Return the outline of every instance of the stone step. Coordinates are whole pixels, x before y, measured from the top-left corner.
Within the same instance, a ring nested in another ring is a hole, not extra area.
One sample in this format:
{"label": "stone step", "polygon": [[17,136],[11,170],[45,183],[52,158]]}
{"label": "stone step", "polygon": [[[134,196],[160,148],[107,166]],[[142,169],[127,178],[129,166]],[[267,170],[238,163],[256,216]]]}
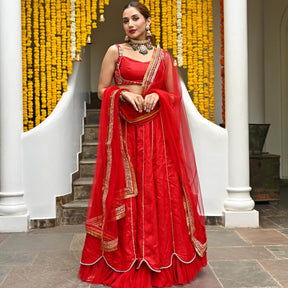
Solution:
{"label": "stone step", "polygon": [[86,112],[85,124],[98,124],[100,119],[100,109],[87,109]]}
{"label": "stone step", "polygon": [[85,124],[84,131],[84,141],[94,141],[98,139],[99,124]]}
{"label": "stone step", "polygon": [[80,177],[93,177],[95,169],[95,167],[96,159],[92,159],[88,158],[90,159],[84,159],[80,160]]}
{"label": "stone step", "polygon": [[101,105],[101,100],[98,98],[97,93],[93,93],[92,91],[91,96],[91,101],[90,105],[88,102],[86,105],[86,106],[89,110],[91,108],[93,109],[97,108],[100,109]]}
{"label": "stone step", "polygon": [[63,213],[62,225],[72,225],[81,224],[85,223],[87,211],[88,203],[88,199],[84,200],[76,200],[62,205]]}
{"label": "stone step", "polygon": [[98,142],[98,141],[93,140],[95,141],[86,141],[82,143],[82,152],[81,157],[82,155],[82,159],[94,159],[96,161],[97,150]]}
{"label": "stone step", "polygon": [[89,199],[91,189],[93,181],[93,177],[81,177],[74,181],[73,184],[74,200],[80,200]]}

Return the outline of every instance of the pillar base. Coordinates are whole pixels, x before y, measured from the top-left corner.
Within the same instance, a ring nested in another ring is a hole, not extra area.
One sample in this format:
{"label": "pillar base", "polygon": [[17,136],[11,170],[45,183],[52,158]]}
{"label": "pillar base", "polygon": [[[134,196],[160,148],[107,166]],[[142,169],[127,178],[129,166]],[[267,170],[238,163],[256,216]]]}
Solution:
{"label": "pillar base", "polygon": [[23,215],[22,215],[0,216],[0,233],[13,232],[27,232],[29,229],[29,214],[27,213]]}
{"label": "pillar base", "polygon": [[230,211],[224,210],[223,212],[223,216],[224,224],[225,228],[259,228],[259,213],[257,210],[245,211]]}

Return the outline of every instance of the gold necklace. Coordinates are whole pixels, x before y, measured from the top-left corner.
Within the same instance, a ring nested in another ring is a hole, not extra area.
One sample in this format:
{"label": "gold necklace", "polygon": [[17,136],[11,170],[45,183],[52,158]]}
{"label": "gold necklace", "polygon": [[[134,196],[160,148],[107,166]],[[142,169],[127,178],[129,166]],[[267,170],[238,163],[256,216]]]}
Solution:
{"label": "gold necklace", "polygon": [[143,40],[139,40],[129,39],[130,40],[129,43],[134,51],[140,50],[139,51],[139,53],[143,55],[146,55],[148,52],[148,50],[152,50],[153,48],[153,46],[150,40],[150,39]]}

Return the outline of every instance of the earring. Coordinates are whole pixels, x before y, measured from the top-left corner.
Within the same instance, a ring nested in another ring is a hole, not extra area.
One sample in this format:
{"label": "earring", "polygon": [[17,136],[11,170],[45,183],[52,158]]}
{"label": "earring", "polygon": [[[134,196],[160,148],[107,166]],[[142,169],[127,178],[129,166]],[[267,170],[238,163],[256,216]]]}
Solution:
{"label": "earring", "polygon": [[152,34],[150,30],[150,26],[148,24],[145,28],[147,32],[146,36],[147,38],[152,37]]}
{"label": "earring", "polygon": [[126,35],[124,40],[126,43],[131,41],[130,40],[128,36],[129,35]]}

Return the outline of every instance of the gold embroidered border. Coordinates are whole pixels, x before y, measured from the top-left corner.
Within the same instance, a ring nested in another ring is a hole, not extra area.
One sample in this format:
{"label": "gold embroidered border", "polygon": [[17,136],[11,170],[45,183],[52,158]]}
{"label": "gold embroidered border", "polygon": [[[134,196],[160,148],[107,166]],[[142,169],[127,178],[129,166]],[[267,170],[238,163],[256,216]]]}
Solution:
{"label": "gold embroidered border", "polygon": [[[103,215],[105,215],[106,209],[106,201],[108,193],[111,172],[112,160],[112,150],[111,145],[113,132],[114,116],[114,108],[115,96],[118,91],[119,90],[114,90],[110,98],[110,104],[108,113],[109,113],[108,135],[106,143],[107,149],[106,169],[105,173],[104,182],[102,189],[103,189],[102,201],[103,211]],[[102,246],[105,250],[106,245],[104,242],[103,236],[104,226],[104,222],[103,220],[102,229],[102,233],[101,237],[102,241]]]}
{"label": "gold embroidered border", "polygon": [[108,241],[102,239],[102,250],[105,251],[110,252],[108,251],[113,251],[117,250],[118,242],[118,237],[112,240]]}
{"label": "gold embroidered border", "polygon": [[124,193],[124,197],[125,199],[136,196],[138,193],[138,191],[134,169],[132,163],[131,163],[129,154],[127,150],[127,145],[125,139],[123,138],[123,134],[121,120],[119,115],[119,129],[120,133],[121,153],[122,157],[125,176],[126,187]]}
{"label": "gold embroidered border", "polygon": [[145,74],[142,86],[142,95],[146,93],[146,92],[150,87],[153,82],[156,75],[161,62],[162,57],[161,57],[163,53],[161,48],[156,48],[148,68]]}
{"label": "gold embroidered border", "polygon": [[121,205],[121,206],[116,208],[115,210],[115,214],[116,214],[114,219],[112,220],[116,219],[114,220],[119,220],[125,217],[126,207],[125,209],[125,204]]}
{"label": "gold embroidered border", "polygon": [[181,185],[184,193],[183,197],[183,201],[186,218],[186,221],[189,232],[190,238],[195,250],[200,257],[202,257],[205,255],[207,248],[207,242],[206,242],[203,244],[193,236],[194,234],[195,229],[193,213],[187,197],[186,192],[183,186],[184,185]]}
{"label": "gold embroidered border", "polygon": [[207,242],[204,243],[204,244],[200,242],[200,241],[193,237],[192,238],[193,245],[197,253],[200,257],[203,257],[205,254],[207,250]]}
{"label": "gold embroidered border", "polygon": [[167,154],[166,147],[165,136],[163,123],[162,118],[160,113],[160,116],[161,126],[163,138],[164,152],[165,157],[166,173],[168,189],[169,198],[170,212],[172,230],[173,248],[173,252],[175,252],[175,245],[174,228],[174,224],[172,210],[171,198],[169,176],[167,162]]}
{"label": "gold embroidered border", "polygon": [[126,121],[131,124],[132,123],[141,122],[139,121],[145,120],[153,116],[160,111],[160,110],[159,106],[158,108],[150,112],[143,115],[137,117],[133,119],[127,119],[123,114],[123,112],[122,114],[120,110],[120,113],[122,118]]}
{"label": "gold embroidered border", "polygon": [[145,89],[147,78],[150,72],[151,68],[153,65],[156,55],[157,50],[159,50],[159,48],[154,49],[156,48],[154,48],[152,56],[148,67],[145,73],[142,84],[142,96],[143,94]]}
{"label": "gold embroidered border", "polygon": [[86,227],[86,232],[91,235],[98,238],[101,238],[102,230],[102,228],[99,232],[93,231],[95,230],[91,230],[87,228]]}

